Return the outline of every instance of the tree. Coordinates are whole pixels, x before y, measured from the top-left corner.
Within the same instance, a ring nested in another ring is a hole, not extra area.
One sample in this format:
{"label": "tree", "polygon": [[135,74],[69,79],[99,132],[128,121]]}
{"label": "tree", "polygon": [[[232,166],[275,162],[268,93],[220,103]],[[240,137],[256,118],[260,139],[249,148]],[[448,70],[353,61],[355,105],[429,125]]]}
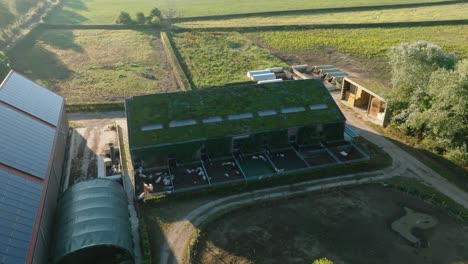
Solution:
{"label": "tree", "polygon": [[150,13],[150,16],[159,18],[160,20],[162,15],[162,14],[160,10],[157,8],[153,8]]}
{"label": "tree", "polygon": [[9,63],[8,59],[6,55],[0,51],[0,84],[6,76],[10,70]]}
{"label": "tree", "polygon": [[145,24],[146,22],[146,18],[143,12],[138,12],[136,15],[136,23],[139,24]]}
{"label": "tree", "polygon": [[133,21],[130,16],[129,13],[125,12],[122,11],[116,21],[117,24],[122,24],[126,25],[134,23],[133,22]]}
{"label": "tree", "polygon": [[427,93],[427,87],[432,73],[441,68],[446,69],[453,69],[456,62],[455,56],[446,54],[437,46],[425,41],[420,41],[413,43],[403,43],[396,47],[391,48],[389,52],[389,63],[391,68],[393,88],[387,97],[389,101],[389,107],[393,114],[393,122],[405,128],[410,132],[419,133],[424,125],[420,120],[420,113],[429,107],[430,96]]}

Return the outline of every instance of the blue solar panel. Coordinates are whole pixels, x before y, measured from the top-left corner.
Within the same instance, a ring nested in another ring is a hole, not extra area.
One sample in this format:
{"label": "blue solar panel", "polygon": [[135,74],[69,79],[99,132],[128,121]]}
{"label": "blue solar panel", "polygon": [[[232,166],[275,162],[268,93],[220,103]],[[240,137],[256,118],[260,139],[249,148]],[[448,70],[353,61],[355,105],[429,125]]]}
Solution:
{"label": "blue solar panel", "polygon": [[54,138],[56,130],[31,118],[15,111],[4,106],[0,106],[0,163],[4,164],[35,176],[44,179],[46,175]]}
{"label": "blue solar panel", "polygon": [[41,185],[30,181],[2,170],[0,170],[0,263],[5,264],[10,264],[25,263],[26,258],[29,246],[31,240],[37,212],[40,201],[42,189]]}
{"label": "blue solar panel", "polygon": [[38,118],[55,126],[58,124],[63,100],[63,98],[17,73],[12,73],[0,89],[0,100]]}

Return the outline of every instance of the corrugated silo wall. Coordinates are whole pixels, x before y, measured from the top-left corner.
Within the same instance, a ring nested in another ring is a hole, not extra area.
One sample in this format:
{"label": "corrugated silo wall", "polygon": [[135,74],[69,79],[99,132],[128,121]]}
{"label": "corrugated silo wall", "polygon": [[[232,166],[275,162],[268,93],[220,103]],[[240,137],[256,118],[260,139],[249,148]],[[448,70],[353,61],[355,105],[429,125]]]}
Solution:
{"label": "corrugated silo wall", "polygon": [[59,195],[62,178],[66,144],[67,143],[68,127],[68,121],[64,110],[58,127],[59,131],[57,135],[53,156],[52,155],[53,160],[48,182],[47,191],[44,204],[44,207],[39,228],[39,232],[36,243],[36,246],[33,258],[33,263],[36,264],[51,263],[52,256],[50,252],[52,247],[54,232],[55,211]]}

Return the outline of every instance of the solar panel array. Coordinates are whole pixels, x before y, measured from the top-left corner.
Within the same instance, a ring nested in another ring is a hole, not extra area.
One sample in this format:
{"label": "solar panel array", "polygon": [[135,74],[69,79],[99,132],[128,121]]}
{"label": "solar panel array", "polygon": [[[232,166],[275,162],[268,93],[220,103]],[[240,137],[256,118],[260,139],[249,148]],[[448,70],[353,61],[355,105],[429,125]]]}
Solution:
{"label": "solar panel array", "polygon": [[0,263],[5,264],[12,264],[25,263],[29,245],[32,237],[33,228],[35,221],[42,190],[41,185],[4,171],[0,170],[0,259]]}
{"label": "solar panel array", "polygon": [[14,168],[35,176],[44,179],[46,175],[55,134],[55,129],[52,128],[20,113],[6,107],[0,107],[0,163]]}
{"label": "solar panel array", "polygon": [[0,100],[44,121],[52,125],[57,126],[59,121],[63,100],[63,98],[17,73],[13,72],[0,89]]}

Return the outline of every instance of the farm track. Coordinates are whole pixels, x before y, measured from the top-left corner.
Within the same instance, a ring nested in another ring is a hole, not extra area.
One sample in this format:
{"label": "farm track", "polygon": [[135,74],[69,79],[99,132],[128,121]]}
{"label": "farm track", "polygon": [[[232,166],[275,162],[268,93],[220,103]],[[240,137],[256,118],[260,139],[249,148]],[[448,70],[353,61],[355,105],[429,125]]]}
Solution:
{"label": "farm track", "polygon": [[[205,222],[211,218],[228,211],[244,205],[270,199],[276,199],[309,192],[345,186],[355,185],[396,176],[405,176],[415,178],[430,185],[434,188],[468,209],[468,194],[449,182],[438,174],[409,154],[376,132],[355,115],[354,111],[350,109],[342,109],[345,115],[349,124],[355,127],[363,137],[380,147],[392,157],[393,161],[392,165],[384,169],[372,172],[351,174],[327,179],[315,180],[294,184],[266,189],[224,197],[208,203],[193,210],[184,217],[182,221],[175,223],[169,230],[167,234],[165,243],[161,246],[160,253],[160,264],[167,264],[188,263],[188,249],[190,241],[197,228],[201,227]],[[335,101],[339,96],[334,96]]]}

